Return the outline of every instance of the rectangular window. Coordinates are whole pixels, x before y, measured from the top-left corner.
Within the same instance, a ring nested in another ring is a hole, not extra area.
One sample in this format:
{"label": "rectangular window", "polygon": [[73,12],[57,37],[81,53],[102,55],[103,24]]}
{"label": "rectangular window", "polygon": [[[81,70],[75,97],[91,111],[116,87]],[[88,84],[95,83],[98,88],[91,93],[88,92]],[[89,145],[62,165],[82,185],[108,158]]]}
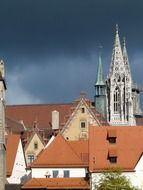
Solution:
{"label": "rectangular window", "polygon": [[85,108],[83,106],[81,109],[82,114],[83,113],[85,113]]}
{"label": "rectangular window", "polygon": [[64,170],[64,177],[66,178],[70,177],[69,174],[70,174],[69,170]]}
{"label": "rectangular window", "polygon": [[85,129],[86,127],[86,121],[81,121],[80,123],[80,127],[81,129]]}
{"label": "rectangular window", "polygon": [[117,161],[117,157],[115,156],[110,157],[108,158],[111,164],[112,163],[116,163]]}
{"label": "rectangular window", "polygon": [[34,143],[34,149],[38,149],[38,143]]}
{"label": "rectangular window", "polygon": [[58,170],[54,170],[53,173],[53,178],[57,178],[59,175],[59,171]]}
{"label": "rectangular window", "polygon": [[108,137],[108,139],[109,143],[113,144],[116,143],[116,137]]}
{"label": "rectangular window", "polygon": [[34,160],[34,155],[33,154],[29,154],[27,158],[27,160],[28,164],[32,163]]}

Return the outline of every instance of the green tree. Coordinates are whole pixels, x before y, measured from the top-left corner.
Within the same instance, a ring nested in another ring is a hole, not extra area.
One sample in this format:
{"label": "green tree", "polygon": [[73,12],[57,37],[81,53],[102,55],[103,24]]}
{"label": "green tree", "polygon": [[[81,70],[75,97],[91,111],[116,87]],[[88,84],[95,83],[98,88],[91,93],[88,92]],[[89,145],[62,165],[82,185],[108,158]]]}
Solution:
{"label": "green tree", "polygon": [[98,190],[137,190],[137,188],[133,187],[129,180],[124,176],[120,170],[116,169],[117,170],[113,169],[112,170],[108,170],[102,174],[102,176],[97,185],[95,185],[95,189]]}

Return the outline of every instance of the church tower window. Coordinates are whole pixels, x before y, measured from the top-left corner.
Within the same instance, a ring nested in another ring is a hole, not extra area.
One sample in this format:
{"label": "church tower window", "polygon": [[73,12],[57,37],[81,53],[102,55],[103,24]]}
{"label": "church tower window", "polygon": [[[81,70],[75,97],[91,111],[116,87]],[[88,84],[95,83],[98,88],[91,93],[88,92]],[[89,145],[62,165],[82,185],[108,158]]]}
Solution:
{"label": "church tower window", "polygon": [[120,111],[120,92],[118,87],[117,86],[114,92],[114,113],[119,113]]}

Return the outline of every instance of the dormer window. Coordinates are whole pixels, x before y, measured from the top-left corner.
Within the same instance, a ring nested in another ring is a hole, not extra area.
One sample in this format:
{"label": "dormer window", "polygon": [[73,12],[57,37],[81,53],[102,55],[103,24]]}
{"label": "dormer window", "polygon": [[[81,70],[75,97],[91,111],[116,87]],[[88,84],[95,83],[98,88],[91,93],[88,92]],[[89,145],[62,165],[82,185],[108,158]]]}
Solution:
{"label": "dormer window", "polygon": [[109,149],[108,154],[108,158],[109,162],[115,164],[113,163],[117,163],[117,150],[115,149]]}
{"label": "dormer window", "polygon": [[116,137],[108,137],[108,139],[109,143],[113,144],[116,143]]}
{"label": "dormer window", "polygon": [[115,129],[111,129],[107,131],[107,140],[110,141],[108,142],[112,144],[116,143],[116,138],[117,138],[116,134],[116,130]]}
{"label": "dormer window", "polygon": [[111,164],[112,163],[117,163],[117,157],[113,156],[108,158]]}

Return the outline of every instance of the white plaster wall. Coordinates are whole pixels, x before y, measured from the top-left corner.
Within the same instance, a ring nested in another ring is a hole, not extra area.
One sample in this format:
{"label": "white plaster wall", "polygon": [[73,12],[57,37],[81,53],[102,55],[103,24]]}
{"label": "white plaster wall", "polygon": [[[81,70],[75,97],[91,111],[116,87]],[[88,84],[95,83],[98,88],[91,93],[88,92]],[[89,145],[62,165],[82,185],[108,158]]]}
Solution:
{"label": "white plaster wall", "polygon": [[23,177],[25,179],[27,178],[26,167],[25,159],[23,150],[21,141],[20,139],[17,151],[15,160],[12,172],[12,175],[8,178],[7,179],[9,183],[18,184],[20,184]]}
{"label": "white plaster wall", "polygon": [[85,177],[86,175],[86,169],[84,168],[32,168],[32,178],[45,178],[45,173],[46,175],[47,171],[51,178],[52,176],[53,178],[53,172],[51,171],[55,170],[58,170],[59,172],[59,177],[63,177],[64,170],[69,170],[69,177]]}

